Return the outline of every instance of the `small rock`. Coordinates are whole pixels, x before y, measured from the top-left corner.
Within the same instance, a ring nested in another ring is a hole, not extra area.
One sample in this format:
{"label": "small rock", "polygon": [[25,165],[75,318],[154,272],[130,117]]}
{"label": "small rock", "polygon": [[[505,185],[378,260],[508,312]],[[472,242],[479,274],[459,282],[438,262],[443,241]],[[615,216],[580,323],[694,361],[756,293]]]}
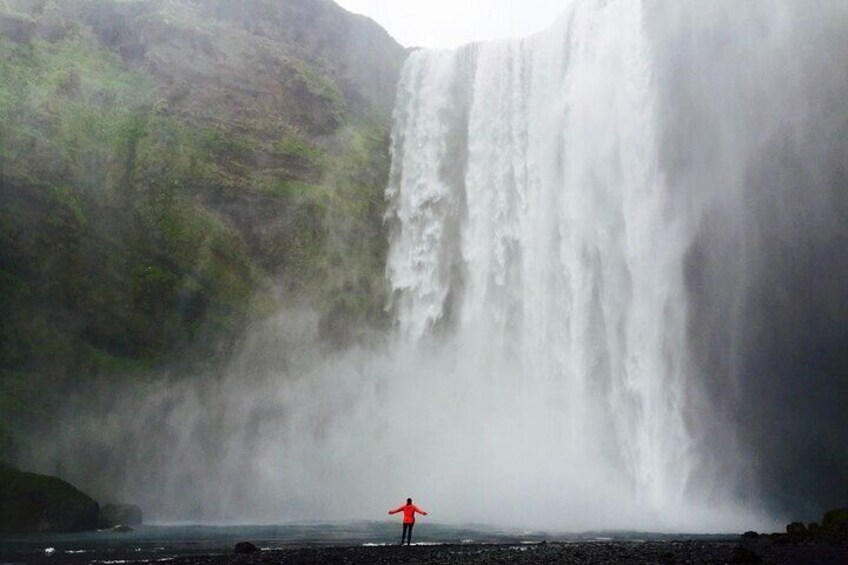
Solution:
{"label": "small rock", "polygon": [[109,529],[109,531],[121,533],[133,532],[134,530],[130,527],[126,525],[120,524],[118,524]]}
{"label": "small rock", "polygon": [[741,546],[737,546],[733,551],[728,562],[729,563],[734,565],[741,564],[745,564],[762,563],[762,558],[754,552]]}
{"label": "small rock", "polygon": [[235,554],[248,554],[258,552],[259,550],[255,545],[250,542],[238,542],[235,546]]}

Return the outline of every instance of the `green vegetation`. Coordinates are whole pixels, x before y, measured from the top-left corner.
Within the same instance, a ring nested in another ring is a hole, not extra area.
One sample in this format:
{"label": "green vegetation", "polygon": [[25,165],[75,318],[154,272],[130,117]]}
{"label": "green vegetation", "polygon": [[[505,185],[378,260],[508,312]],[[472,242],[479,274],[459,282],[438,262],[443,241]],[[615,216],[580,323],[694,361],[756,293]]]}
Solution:
{"label": "green vegetation", "polygon": [[0,86],[2,122],[3,205],[0,215],[4,245],[2,254],[4,314],[15,333],[4,337],[1,361],[5,369],[28,370],[39,359],[62,354],[61,366],[72,369],[91,347],[131,360],[156,360],[191,340],[203,322],[212,322],[215,330],[236,330],[262,277],[247,256],[245,245],[238,232],[195,202],[200,185],[213,177],[215,155],[202,135],[171,119],[155,115],[155,85],[143,75],[125,70],[121,62],[84,35],[53,44],[37,39],[26,45],[0,41],[1,73],[14,78]]}
{"label": "green vegetation", "polygon": [[316,147],[303,137],[296,135],[281,138],[273,144],[273,149],[274,153],[286,159],[292,160],[301,166],[307,168],[320,174],[326,161],[327,157],[326,152]]}
{"label": "green vegetation", "polygon": [[[27,423],[48,422],[61,395],[90,379],[151,379],[164,363],[202,371],[225,357],[245,325],[280,308],[279,300],[311,303],[320,314],[323,337],[339,346],[384,323],[383,268],[386,245],[382,224],[383,192],[388,172],[388,111],[382,106],[368,106],[362,93],[349,93],[334,78],[347,64],[349,53],[333,53],[325,42],[314,57],[286,39],[294,36],[282,2],[277,31],[267,26],[259,37],[218,15],[201,2],[175,0],[164,4],[113,0],[53,2],[10,0],[0,3],[0,23],[16,33],[0,33],[0,317],[0,457],[14,454]],[[391,59],[398,64],[403,51],[397,45]]]}
{"label": "green vegetation", "polygon": [[297,73],[297,77],[302,83],[310,94],[325,100],[329,105],[327,112],[335,122],[341,122],[343,118],[346,107],[346,103],[340,90],[336,84],[328,77],[311,66],[301,61],[295,61],[293,66]]}
{"label": "green vegetation", "polygon": [[[0,365],[4,382],[4,416],[21,413],[20,406],[37,403],[38,383],[47,379],[61,388],[82,377],[106,373],[133,374],[179,355],[190,345],[198,358],[238,331],[253,312],[253,295],[268,285],[267,278],[249,257],[243,237],[233,226],[198,203],[197,196],[216,176],[215,160],[221,152],[234,152],[233,144],[210,143],[208,134],[157,113],[155,84],[146,76],[124,69],[122,62],[83,33],[54,44],[37,38],[24,45],[0,38],[0,75],[11,79],[0,82],[0,203],[0,305],[4,322],[0,336]],[[0,449],[11,450],[13,430],[4,430],[0,421]]]}
{"label": "green vegetation", "polygon": [[387,236],[383,228],[383,216],[385,209],[383,189],[390,162],[388,150],[388,130],[373,125],[369,127],[349,127],[341,134],[343,151],[325,176],[326,185],[333,188],[325,192],[325,201],[327,222],[331,227],[318,266],[319,276],[328,282],[320,302],[323,313],[323,328],[327,337],[335,341],[343,342],[352,338],[350,334],[360,328],[383,324],[383,306],[385,302],[383,271],[387,249]]}

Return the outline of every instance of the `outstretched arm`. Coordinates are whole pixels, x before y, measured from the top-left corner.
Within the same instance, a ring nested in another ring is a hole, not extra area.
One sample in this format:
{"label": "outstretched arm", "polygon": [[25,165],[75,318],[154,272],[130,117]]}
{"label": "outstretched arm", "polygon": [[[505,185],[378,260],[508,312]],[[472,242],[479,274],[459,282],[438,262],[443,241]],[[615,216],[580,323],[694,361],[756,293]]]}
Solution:
{"label": "outstretched arm", "polygon": [[394,514],[402,511],[404,507],[405,506],[401,506],[393,510],[388,511],[388,514]]}
{"label": "outstretched arm", "polygon": [[414,506],[414,511],[418,513],[426,516],[428,513],[425,511],[416,506]]}

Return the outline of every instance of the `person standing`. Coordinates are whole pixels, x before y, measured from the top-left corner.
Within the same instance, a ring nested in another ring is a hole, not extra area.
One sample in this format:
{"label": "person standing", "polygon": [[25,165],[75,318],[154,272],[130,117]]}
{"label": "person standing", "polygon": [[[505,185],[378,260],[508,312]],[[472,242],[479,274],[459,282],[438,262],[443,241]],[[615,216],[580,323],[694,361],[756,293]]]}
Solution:
{"label": "person standing", "polygon": [[403,525],[401,545],[406,541],[409,546],[411,543],[412,530],[415,523],[415,512],[425,516],[428,513],[414,505],[411,498],[407,498],[405,506],[404,504],[395,509],[389,511],[388,514],[395,514],[403,511]]}

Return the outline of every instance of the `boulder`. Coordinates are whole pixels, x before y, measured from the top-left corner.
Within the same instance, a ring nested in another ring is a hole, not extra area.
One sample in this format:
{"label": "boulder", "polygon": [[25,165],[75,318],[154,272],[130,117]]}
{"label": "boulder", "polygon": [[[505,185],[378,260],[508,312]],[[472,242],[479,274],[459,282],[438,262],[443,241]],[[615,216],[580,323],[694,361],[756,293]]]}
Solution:
{"label": "boulder", "polygon": [[68,483],[55,477],[25,472],[0,463],[0,532],[76,532],[96,529],[99,510],[97,502]]}
{"label": "boulder", "polygon": [[110,528],[117,525],[136,526],[143,524],[143,515],[139,506],[130,504],[114,503],[107,503],[101,507],[98,521],[100,528]]}
{"label": "boulder", "polygon": [[836,509],[825,512],[821,525],[821,529],[829,533],[848,534],[848,508],[844,508],[840,509]]}
{"label": "boulder", "polygon": [[744,539],[755,539],[759,537],[758,533],[754,531],[747,531],[743,533],[741,537]]}
{"label": "boulder", "polygon": [[250,542],[238,542],[235,546],[235,554],[249,554],[258,552],[260,550],[255,545]]}

